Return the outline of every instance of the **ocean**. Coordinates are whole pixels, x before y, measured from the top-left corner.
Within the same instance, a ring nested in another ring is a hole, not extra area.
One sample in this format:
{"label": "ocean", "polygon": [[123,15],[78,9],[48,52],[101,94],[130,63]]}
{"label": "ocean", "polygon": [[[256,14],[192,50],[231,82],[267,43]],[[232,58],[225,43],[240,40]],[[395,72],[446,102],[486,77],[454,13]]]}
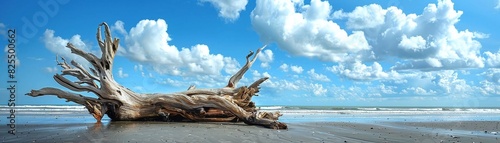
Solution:
{"label": "ocean", "polygon": [[496,107],[418,107],[346,107],[324,106],[266,106],[262,107],[258,107],[263,111],[268,111],[273,112],[278,111],[284,115],[279,121],[288,122],[364,122],[396,122],[401,121],[424,122],[460,121],[500,121],[500,108]]}
{"label": "ocean", "polygon": [[[283,122],[368,122],[401,121],[430,122],[435,121],[439,122],[444,121],[500,121],[500,108],[493,108],[449,107],[362,107],[346,107],[324,106],[260,106],[260,111],[274,112],[277,111],[284,115],[279,120]],[[93,123],[95,121],[84,106],[52,105],[24,105],[15,107],[16,123],[26,124],[35,123],[33,124],[61,122],[68,123]],[[0,119],[0,123],[4,123],[8,122],[5,117],[8,117],[10,109],[8,106],[0,106]],[[106,115],[102,121],[109,122],[110,120]]]}
{"label": "ocean", "polygon": [[[26,105],[24,106],[16,106],[15,119],[11,120],[10,108],[6,106],[0,106],[0,137],[1,142],[135,142],[163,142],[167,141],[218,142],[229,140],[233,142],[241,142],[241,139],[250,139],[250,142],[288,142],[293,141],[316,142],[334,141],[341,142],[436,142],[444,141],[455,142],[460,140],[464,142],[498,142],[497,133],[499,132],[500,108],[456,108],[416,107],[350,107],[310,106],[265,106],[259,107],[261,111],[273,112],[278,111],[283,114],[279,121],[289,124],[289,131],[264,130],[260,127],[242,127],[242,123],[191,123],[130,122],[126,121],[113,122],[106,116],[102,119],[102,123],[96,123],[95,119],[87,111],[84,106],[48,105],[40,106]],[[10,134],[11,130],[15,130],[15,135]],[[12,125],[8,122],[16,122]]]}

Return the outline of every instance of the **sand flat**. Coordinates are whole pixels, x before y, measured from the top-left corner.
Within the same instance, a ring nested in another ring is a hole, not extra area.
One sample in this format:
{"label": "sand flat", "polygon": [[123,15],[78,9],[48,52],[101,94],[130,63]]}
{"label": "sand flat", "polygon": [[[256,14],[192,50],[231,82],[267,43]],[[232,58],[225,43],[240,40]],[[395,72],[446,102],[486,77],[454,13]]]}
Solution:
{"label": "sand flat", "polygon": [[[474,142],[493,143],[498,142],[500,121],[500,115],[496,112],[491,113],[478,110],[472,112],[452,111],[423,111],[399,112],[387,111],[343,110],[339,111],[333,110],[320,110],[313,112],[306,110],[286,110],[285,114],[280,120],[288,124],[289,130],[276,130],[247,125],[243,123],[191,122],[113,121],[105,117],[102,123],[95,123],[95,119],[84,110],[74,111],[56,108],[58,110],[38,111],[29,109],[16,115],[16,135],[7,134],[9,127],[5,124],[0,126],[0,142],[72,142],[77,143],[98,142],[123,142],[127,143],[158,142],[235,142],[239,143],[264,142],[352,142],[356,143],[363,142],[397,142],[420,142],[424,143],[455,142]],[[8,114],[0,112],[0,123],[6,123]]]}
{"label": "sand flat", "polygon": [[[251,126],[240,123],[204,123],[152,122],[136,122],[118,121],[120,122],[96,123],[75,123],[67,124],[63,123],[53,124],[28,124],[17,128],[18,132],[15,136],[6,133],[2,133],[1,141],[6,142],[427,142],[499,142],[496,126],[499,122],[489,121],[440,122],[399,122],[369,123],[345,122],[325,122],[289,123],[290,130],[274,130],[255,126]],[[2,126],[1,130],[7,129]]]}

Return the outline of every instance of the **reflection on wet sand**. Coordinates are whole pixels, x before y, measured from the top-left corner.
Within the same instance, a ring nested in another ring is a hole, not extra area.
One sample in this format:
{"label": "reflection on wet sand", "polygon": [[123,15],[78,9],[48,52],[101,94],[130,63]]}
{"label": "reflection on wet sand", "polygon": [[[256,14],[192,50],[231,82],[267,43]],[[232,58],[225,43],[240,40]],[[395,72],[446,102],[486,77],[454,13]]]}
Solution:
{"label": "reflection on wet sand", "polygon": [[[96,123],[90,115],[83,114],[64,114],[52,115],[48,114],[28,115],[19,115],[16,126],[16,135],[7,134],[8,126],[0,126],[0,142],[74,142],[79,143],[98,142],[442,142],[498,142],[498,135],[500,123],[496,120],[488,120],[499,115],[481,116],[471,119],[467,115],[466,117],[455,115],[456,121],[446,121],[440,120],[443,116],[420,115],[404,116],[389,116],[383,115],[371,116],[349,116],[341,114],[328,114],[327,119],[336,119],[334,120],[318,121],[317,118],[325,118],[325,115],[319,115],[303,117],[299,121],[293,120],[295,116],[288,116],[289,130],[273,130],[256,126],[250,126],[243,123],[209,123],[187,122],[113,121],[105,120],[101,123]],[[425,121],[421,118],[431,118]]]}

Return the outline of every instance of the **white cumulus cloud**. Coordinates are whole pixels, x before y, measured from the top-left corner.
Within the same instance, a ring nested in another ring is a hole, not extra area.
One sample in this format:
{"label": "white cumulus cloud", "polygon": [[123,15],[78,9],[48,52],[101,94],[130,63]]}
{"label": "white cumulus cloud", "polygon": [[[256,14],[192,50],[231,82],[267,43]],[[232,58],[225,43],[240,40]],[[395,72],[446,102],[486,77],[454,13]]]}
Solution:
{"label": "white cumulus cloud", "polygon": [[382,83],[383,84],[380,84],[377,90],[378,91],[379,91],[384,94],[395,94],[398,92],[394,91],[398,88],[395,86],[386,86],[386,85]]}
{"label": "white cumulus cloud", "polygon": [[497,9],[500,9],[500,0],[498,0],[497,3],[497,5],[493,8]]}
{"label": "white cumulus cloud", "polygon": [[[385,13],[380,5],[376,4],[371,4],[365,6],[357,7],[350,13],[344,13],[341,11],[343,10],[334,12],[334,18],[340,18],[347,17],[349,18],[347,22],[347,24],[348,28],[357,29],[373,28],[381,26],[384,22],[385,17],[384,16]],[[371,17],[371,19],[367,19],[366,17]]]}
{"label": "white cumulus cloud", "polygon": [[493,53],[489,51],[488,51],[484,53],[486,56],[486,62],[488,66],[498,68],[500,67],[500,51],[499,51],[495,53]]}
{"label": "white cumulus cloud", "polygon": [[284,64],[281,65],[280,68],[282,71],[287,72],[288,72],[289,68],[289,66],[288,65],[284,63]]}
{"label": "white cumulus cloud", "polygon": [[[200,74],[215,75],[220,75],[222,70],[228,73],[234,73],[239,65],[233,58],[225,57],[220,54],[211,54],[208,45],[198,44],[188,48],[178,48],[174,45],[167,43],[172,40],[167,32],[168,25],[162,18],[157,20],[142,20],[126,34],[123,47],[126,51],[124,56],[143,65],[149,65],[153,67],[151,68],[161,74],[165,74],[187,76],[192,76]],[[124,25],[119,20],[116,25]],[[120,29],[123,27],[113,28],[116,29]]]}
{"label": "white cumulus cloud", "polygon": [[119,34],[126,35],[127,33],[127,32],[124,27],[124,22],[119,20],[118,22],[117,20],[111,28],[112,31],[115,31],[119,33]]}
{"label": "white cumulus cloud", "polygon": [[306,85],[306,83],[302,80],[295,80],[291,81],[284,79],[280,79],[275,81],[271,79],[269,79],[261,85],[261,87],[266,88],[271,88],[271,91],[274,92],[280,92],[293,90],[294,91],[298,91],[302,89],[302,85]]}
{"label": "white cumulus cloud", "polygon": [[265,50],[258,55],[258,59],[262,62],[260,67],[267,68],[271,65],[268,64],[271,63],[274,59],[273,52],[270,50]]}
{"label": "white cumulus cloud", "polygon": [[462,31],[458,30],[455,26],[463,12],[454,9],[454,3],[450,0],[438,0],[438,4],[428,4],[423,10],[422,14],[406,14],[400,9],[396,7],[391,7],[384,9],[380,6],[376,4],[365,6],[357,7],[353,12],[347,13],[340,11],[335,15],[341,15],[347,19],[347,27],[351,29],[363,31],[368,40],[376,59],[383,59],[387,57],[395,57],[401,59],[401,63],[394,65],[393,69],[398,70],[412,69],[423,70],[438,70],[470,68],[480,68],[484,67],[484,62],[480,54],[481,45],[476,39],[489,37],[484,34],[467,30]]}
{"label": "white cumulus cloud", "polygon": [[300,66],[298,66],[292,65],[290,68],[292,71],[299,74],[303,72],[303,68]]}
{"label": "white cumulus cloud", "polygon": [[437,92],[431,89],[429,89],[427,90],[421,87],[412,87],[405,89],[401,92],[406,94],[421,95],[432,95],[437,93]]}
{"label": "white cumulus cloud", "polygon": [[500,94],[500,69],[496,68],[491,68],[477,75],[480,76],[484,77],[484,80],[480,81],[480,86],[481,84],[480,90],[483,95],[492,95],[490,94],[496,95]]}
{"label": "white cumulus cloud", "polygon": [[240,69],[240,65],[236,59],[229,57],[224,57],[224,61],[225,65],[224,71],[228,74],[232,75],[239,71]]}
{"label": "white cumulus cloud", "polygon": [[466,80],[458,78],[458,74],[456,71],[446,70],[445,71],[441,71],[436,73],[433,78],[432,82],[437,85],[443,89],[445,93],[453,93],[457,95],[463,94],[467,94],[468,92],[473,91],[471,86],[467,84]]}
{"label": "white cumulus cloud", "polygon": [[307,71],[307,73],[310,77],[312,79],[316,81],[329,82],[330,82],[330,80],[326,75],[320,74],[315,72],[315,69],[310,69],[312,70]]}
{"label": "white cumulus cloud", "polygon": [[328,1],[312,0],[310,5],[303,5],[303,1],[277,0],[258,0],[255,8],[251,14],[252,25],[261,38],[265,43],[276,42],[279,47],[295,55],[318,58],[325,61],[334,61],[338,62],[347,60],[350,54],[357,53],[361,51],[371,49],[362,31],[356,31],[349,33],[339,27],[340,26],[329,19],[331,7]]}
{"label": "white cumulus cloud", "polygon": [[498,84],[500,85],[500,69],[492,68],[491,68],[486,71],[478,75],[485,77],[485,80],[493,83]]}
{"label": "white cumulus cloud", "polygon": [[43,40],[45,47],[51,51],[59,56],[65,57],[68,63],[72,60],[74,60],[78,63],[82,64],[85,67],[89,67],[90,63],[83,58],[75,54],[71,53],[71,50],[68,48],[66,46],[68,42],[72,43],[74,46],[84,51],[92,53],[97,56],[100,56],[101,51],[99,50],[93,50],[91,46],[81,40],[81,36],[79,35],[75,35],[73,36],[69,39],[65,39],[61,37],[57,36],[54,36],[55,31],[53,30],[47,29],[44,33]]}
{"label": "white cumulus cloud", "polygon": [[143,65],[139,64],[138,65],[134,65],[134,71],[143,71]]}
{"label": "white cumulus cloud", "polygon": [[241,11],[245,10],[245,8],[248,2],[248,0],[199,0],[202,2],[208,2],[210,3],[219,10],[219,16],[226,19],[230,21],[233,21],[239,18],[240,14]]}
{"label": "white cumulus cloud", "polygon": [[129,76],[129,75],[123,72],[123,68],[120,67],[118,70],[118,77],[121,78],[125,78]]}
{"label": "white cumulus cloud", "polygon": [[58,72],[58,71],[57,67],[46,67],[45,70],[46,72],[54,74]]}
{"label": "white cumulus cloud", "polygon": [[327,69],[341,76],[352,80],[359,81],[367,81],[381,79],[394,78],[398,77],[398,73],[397,73],[393,71],[388,72],[384,72],[382,67],[378,62],[374,62],[371,66],[368,66],[360,62],[355,62],[353,63],[348,63],[346,64],[342,63],[337,66],[328,67]]}
{"label": "white cumulus cloud", "polygon": [[[433,71],[478,68],[484,68],[485,60],[481,55],[480,50],[482,46],[478,39],[488,38],[487,34],[473,31],[457,29],[455,25],[459,22],[463,12],[454,8],[454,3],[450,0],[437,0],[437,3],[431,3],[422,8],[422,12],[416,13],[405,13],[402,9],[393,6],[385,8],[377,4],[373,4],[355,7],[352,11],[334,10],[328,1],[311,0],[309,4],[304,4],[304,0],[257,0],[257,4],[251,15],[252,24],[262,41],[267,43],[274,42],[282,49],[294,55],[317,58],[321,60],[339,63],[335,71],[338,75],[352,79],[366,81],[384,78],[391,74],[406,70]],[[391,62],[384,62],[384,68],[390,69],[390,73],[384,73],[381,63],[389,58]],[[337,22],[345,22],[345,27],[341,27]],[[363,63],[375,63],[369,67]],[[352,68],[360,68],[365,70],[356,71]]]}
{"label": "white cumulus cloud", "polygon": [[481,93],[484,95],[490,95],[492,94],[496,95],[500,94],[500,86],[498,84],[484,80],[480,82],[481,86]]}
{"label": "white cumulus cloud", "polygon": [[312,89],[313,94],[317,96],[324,96],[327,92],[328,90],[322,87],[324,86],[322,84],[318,84],[316,83],[314,84],[310,84],[310,86]]}

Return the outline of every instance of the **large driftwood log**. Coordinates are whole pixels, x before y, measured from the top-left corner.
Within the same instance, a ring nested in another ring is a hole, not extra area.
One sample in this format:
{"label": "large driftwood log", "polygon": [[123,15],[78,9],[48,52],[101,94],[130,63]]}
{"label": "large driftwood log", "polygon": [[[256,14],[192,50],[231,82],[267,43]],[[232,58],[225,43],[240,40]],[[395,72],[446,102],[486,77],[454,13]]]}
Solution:
{"label": "large driftwood log", "polygon": [[[114,57],[119,44],[119,39],[112,39],[109,27],[105,22],[98,26],[97,33],[97,40],[102,53],[100,58],[91,53],[87,53],[68,43],[66,47],[70,49],[72,53],[80,56],[89,61],[92,66],[89,72],[78,63],[71,61],[69,65],[63,57],[61,62],[56,59],[58,65],[62,66],[62,74],[58,74],[54,75],[55,81],[61,85],[73,91],[82,92],[91,92],[99,97],[97,98],[87,97],[74,93],[48,87],[37,90],[33,90],[26,94],[33,97],[47,95],[55,95],[60,98],[85,106],[99,123],[105,113],[111,120],[151,120],[174,121],[207,121],[212,122],[217,121],[221,122],[238,121],[242,121],[247,124],[254,125],[258,125],[275,129],[286,129],[287,125],[277,121],[281,113],[259,112],[251,98],[259,93],[259,85],[269,78],[261,78],[249,86],[236,87],[236,85],[246,72],[252,65],[255,61],[257,56],[264,47],[258,49],[255,54],[251,51],[246,57],[247,61],[245,65],[234,75],[230,79],[226,87],[215,89],[196,89],[191,85],[186,91],[166,94],[144,94],[136,93],[115,82],[112,72]],[[70,81],[64,76],[71,76],[76,77],[78,81]],[[104,27],[104,39],[101,38],[101,27]]]}

